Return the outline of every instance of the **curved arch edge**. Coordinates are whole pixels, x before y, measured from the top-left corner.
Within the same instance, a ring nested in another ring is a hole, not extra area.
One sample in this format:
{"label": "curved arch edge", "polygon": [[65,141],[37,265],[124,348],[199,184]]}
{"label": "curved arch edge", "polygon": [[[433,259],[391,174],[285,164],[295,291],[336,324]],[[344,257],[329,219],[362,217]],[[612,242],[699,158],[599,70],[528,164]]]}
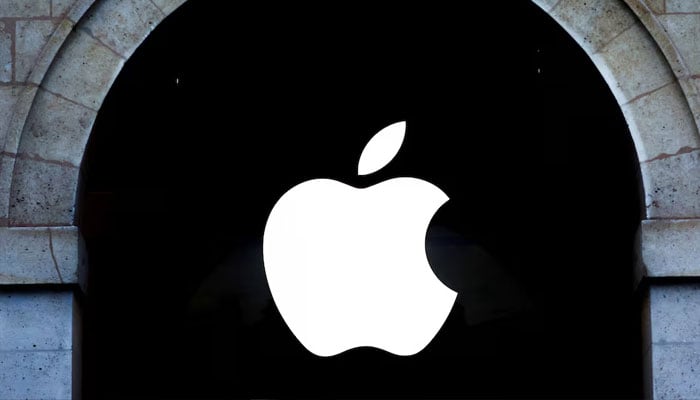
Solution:
{"label": "curved arch edge", "polygon": [[164,18],[185,2],[185,0],[127,0],[116,2],[105,0],[78,0],[67,13],[42,51],[26,85],[18,96],[5,133],[0,158],[0,226],[69,226],[75,224],[75,212],[82,157],[98,110],[126,60]]}
{"label": "curved arch edge", "polygon": [[621,108],[634,142],[640,166],[644,194],[645,214],[646,218],[694,218],[700,216],[700,173],[700,161],[695,155],[700,148],[700,135],[687,97],[672,68],[656,39],[623,0],[593,0],[585,2],[570,0],[532,0],[563,27],[590,57],[607,83]]}

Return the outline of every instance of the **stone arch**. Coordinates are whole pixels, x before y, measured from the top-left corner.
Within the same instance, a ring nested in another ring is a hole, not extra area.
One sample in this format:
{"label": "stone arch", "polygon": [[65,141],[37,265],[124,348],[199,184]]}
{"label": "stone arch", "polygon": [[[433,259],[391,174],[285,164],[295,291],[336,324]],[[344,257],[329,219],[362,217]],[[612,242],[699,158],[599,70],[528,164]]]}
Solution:
{"label": "stone arch", "polygon": [[650,219],[661,218],[695,218],[700,212],[700,176],[693,172],[697,167],[700,138],[688,101],[674,71],[661,50],[656,39],[629,7],[623,1],[591,1],[583,2],[563,0],[559,1],[534,1],[558,22],[589,55],[610,87],[628,123],[636,148],[641,170],[645,205],[645,216]]}
{"label": "stone arch", "polygon": [[[152,2],[144,0],[114,1],[78,1],[51,38],[29,78],[30,83],[17,104],[3,152],[14,159],[8,203],[7,226],[70,226],[75,224],[75,205],[82,157],[97,111],[123,64],[154,27],[182,2]],[[638,154],[645,194],[646,216],[650,218],[690,218],[700,215],[700,174],[693,173],[700,163],[700,137],[683,89],[663,53],[643,23],[623,1],[598,0],[589,2],[536,0],[537,4],[562,25],[590,56],[611,88],[628,122]]]}
{"label": "stone arch", "polygon": [[103,0],[83,0],[76,2],[59,25],[43,50],[28,79],[28,83],[15,106],[4,145],[3,154],[11,157],[11,179],[8,199],[3,199],[8,206],[7,225],[12,227],[27,226],[75,226],[75,206],[78,189],[82,157],[99,107],[126,60],[156,26],[185,1],[163,1],[134,0],[115,2]]}

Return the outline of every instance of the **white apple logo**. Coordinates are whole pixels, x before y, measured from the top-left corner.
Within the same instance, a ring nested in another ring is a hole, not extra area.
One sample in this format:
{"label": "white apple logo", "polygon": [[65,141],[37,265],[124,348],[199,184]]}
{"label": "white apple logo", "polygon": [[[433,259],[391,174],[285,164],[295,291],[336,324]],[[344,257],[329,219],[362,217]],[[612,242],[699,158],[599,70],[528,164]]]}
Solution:
{"label": "white apple logo", "polygon": [[[309,351],[319,356],[332,356],[352,348],[363,346],[375,347],[397,355],[413,355],[426,347],[443,325],[458,294],[445,286],[434,274],[428,262],[425,250],[425,237],[431,218],[448,198],[439,188],[421,179],[402,177],[388,180],[367,188],[356,188],[330,179],[313,179],[293,187],[280,198],[271,211],[264,231],[263,248],[265,272],[274,301],[286,323],[297,338]],[[398,122],[383,129],[368,142],[360,158],[358,174],[365,175],[380,169],[394,157],[403,142],[406,122]]]}

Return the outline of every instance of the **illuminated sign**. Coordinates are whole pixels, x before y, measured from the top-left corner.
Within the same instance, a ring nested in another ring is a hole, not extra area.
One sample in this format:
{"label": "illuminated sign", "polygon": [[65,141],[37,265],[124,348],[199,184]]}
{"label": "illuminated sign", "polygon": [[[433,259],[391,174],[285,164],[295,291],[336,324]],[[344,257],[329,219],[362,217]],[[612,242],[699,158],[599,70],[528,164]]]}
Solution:
{"label": "illuminated sign", "polygon": [[[426,347],[445,322],[457,295],[435,276],[428,262],[425,250],[426,231],[436,211],[448,200],[448,196],[434,184],[415,178],[401,177],[384,181],[366,188],[356,188],[334,180],[315,179],[304,182],[292,188],[279,199],[271,211],[265,228],[263,250],[265,271],[274,301],[283,318],[298,340],[311,352],[320,356],[331,356],[356,347],[367,346],[378,348],[397,355],[413,355]],[[406,122],[398,122],[383,129],[372,138],[361,153],[357,174],[364,175],[377,171],[391,161],[401,146],[405,134]]]}

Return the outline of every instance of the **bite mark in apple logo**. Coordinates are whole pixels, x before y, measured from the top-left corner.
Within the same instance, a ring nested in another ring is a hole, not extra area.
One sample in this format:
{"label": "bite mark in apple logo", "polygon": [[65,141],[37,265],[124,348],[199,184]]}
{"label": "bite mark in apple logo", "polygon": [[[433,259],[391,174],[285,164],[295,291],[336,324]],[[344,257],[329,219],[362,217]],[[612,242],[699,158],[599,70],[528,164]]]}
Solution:
{"label": "bite mark in apple logo", "polygon": [[[433,184],[417,178],[401,177],[387,180],[366,188],[356,188],[331,179],[313,179],[299,184],[287,191],[275,204],[266,223],[263,239],[264,268],[273,299],[282,317],[292,332],[306,349],[319,356],[332,356],[356,347],[367,346],[378,348],[397,355],[413,355],[425,348],[444,324],[457,295],[437,278],[429,265],[425,249],[426,232],[433,216],[448,199],[447,195]],[[405,134],[406,122],[402,121],[385,127],[370,140],[362,152],[358,166],[358,175],[370,174],[384,167],[398,152]]]}

